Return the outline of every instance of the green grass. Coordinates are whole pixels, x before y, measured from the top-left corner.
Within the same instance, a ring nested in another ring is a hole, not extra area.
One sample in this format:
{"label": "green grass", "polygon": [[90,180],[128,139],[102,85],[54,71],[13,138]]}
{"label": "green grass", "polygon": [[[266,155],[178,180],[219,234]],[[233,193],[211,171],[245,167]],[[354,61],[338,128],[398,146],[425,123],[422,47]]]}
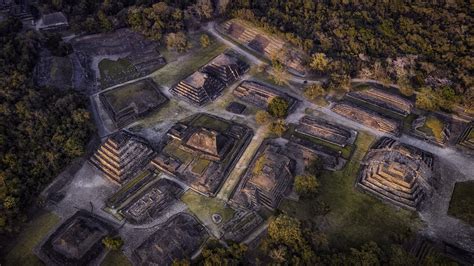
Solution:
{"label": "green grass", "polygon": [[129,106],[133,103],[135,104],[139,111],[146,108],[148,106],[155,106],[161,103],[165,100],[164,96],[157,92],[153,85],[147,80],[141,80],[135,82],[112,89],[107,91],[102,94],[115,111],[117,112]]}
{"label": "green grass", "polygon": [[59,222],[61,218],[50,212],[43,212],[34,218],[27,224],[25,226],[22,231],[16,239],[13,247],[5,258],[5,265],[44,265],[33,253],[33,248],[38,245],[48,232],[52,230]]}
{"label": "green grass", "polygon": [[167,146],[162,150],[169,155],[173,156],[179,159],[182,163],[188,162],[193,159],[193,154],[190,153],[183,150],[179,148],[179,142],[177,141],[173,141],[167,145]]}
{"label": "green grass", "polygon": [[[355,188],[355,183],[360,167],[360,162],[371,145],[375,141],[375,137],[364,132],[360,132],[355,144],[356,148],[351,159],[342,170],[333,172],[325,171],[319,176],[320,186],[319,193],[316,199],[303,199],[298,202],[285,201],[280,208],[291,215],[303,220],[310,220],[317,223],[322,222],[324,226],[322,230],[328,237],[331,246],[338,249],[346,249],[350,247],[358,246],[369,241],[373,241],[383,244],[390,243],[393,236],[398,235],[403,235],[418,224],[415,213],[403,210],[398,210],[370,195],[363,193]],[[329,209],[326,215],[320,216],[325,208]]]}
{"label": "green grass", "polygon": [[436,141],[441,142],[443,141],[443,137],[442,132],[443,132],[444,124],[442,121],[437,118],[433,116],[428,116],[423,126],[418,128],[418,130],[424,133],[429,136],[433,136],[436,140]]}
{"label": "green grass", "polygon": [[341,151],[341,156],[345,159],[349,159],[351,155],[353,149],[353,145],[347,145],[344,147],[339,146],[335,144],[313,137],[303,134],[294,131],[295,127],[294,125],[290,125],[289,129],[288,130],[285,134],[287,136],[295,135],[298,138],[306,140],[316,144],[321,145],[337,152]]}
{"label": "green grass", "polygon": [[107,79],[111,80],[120,79],[131,74],[135,74],[136,70],[130,61],[126,59],[121,58],[115,61],[108,59],[104,59],[100,61],[98,66],[100,72],[100,76],[102,80]]}
{"label": "green grass", "polygon": [[212,214],[217,213],[221,215],[223,220],[222,223],[229,221],[234,215],[235,211],[229,207],[226,206],[224,201],[214,198],[203,196],[189,189],[180,199],[188,206],[190,211],[196,215],[199,219],[205,223],[210,223]]}
{"label": "green grass", "polygon": [[226,50],[227,46],[217,41],[213,41],[211,45],[205,48],[197,47],[185,55],[180,58],[170,61],[163,67],[152,74],[153,79],[158,83],[168,87],[172,86],[193,73],[212,59]]}
{"label": "green grass", "polygon": [[204,127],[212,129],[218,131],[222,132],[227,130],[229,128],[230,124],[220,119],[217,119],[213,117],[208,115],[202,114],[197,117],[191,122],[192,126],[199,127]]}
{"label": "green grass", "polygon": [[101,261],[101,266],[129,266],[133,265],[131,263],[124,254],[120,251],[110,251],[106,256],[102,262]]}
{"label": "green grass", "polygon": [[460,182],[456,183],[452,197],[450,203],[448,214],[457,218],[464,221],[474,227],[474,181],[469,181],[467,182]]}
{"label": "green grass", "polygon": [[71,80],[73,72],[72,67],[72,65],[68,57],[52,57],[52,62],[50,76],[51,79],[56,82],[66,82],[71,85]]}
{"label": "green grass", "polygon": [[125,193],[149,175],[149,171],[143,171],[139,173],[123,186],[107,200],[108,204],[112,206],[115,205],[117,200],[121,198],[122,194]]}
{"label": "green grass", "polygon": [[210,163],[210,161],[202,158],[199,158],[199,159],[195,161],[192,167],[192,171],[195,173],[197,173],[201,174],[206,170]]}
{"label": "green grass", "polygon": [[474,128],[471,128],[469,133],[466,139],[469,140],[474,139]]}

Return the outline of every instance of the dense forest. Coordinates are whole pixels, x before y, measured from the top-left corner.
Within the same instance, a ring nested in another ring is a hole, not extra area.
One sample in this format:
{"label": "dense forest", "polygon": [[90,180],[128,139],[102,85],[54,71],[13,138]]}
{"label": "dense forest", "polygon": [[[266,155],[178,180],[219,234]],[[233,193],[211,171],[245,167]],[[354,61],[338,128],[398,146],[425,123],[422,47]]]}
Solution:
{"label": "dense forest", "polygon": [[395,83],[406,90],[425,88],[433,88],[429,96],[440,99],[454,92],[451,102],[440,101],[435,103],[449,110],[452,103],[457,102],[468,108],[474,108],[474,94],[472,73],[474,68],[473,48],[474,44],[472,23],[474,23],[473,10],[468,1],[414,2],[407,4],[403,1],[329,1],[319,2],[307,0],[289,1],[276,0],[260,1],[237,0],[231,2],[229,14],[253,22],[271,32],[285,36],[287,40],[310,53],[325,53],[330,60],[326,73],[339,78],[343,75],[374,79],[388,83]]}
{"label": "dense forest", "polygon": [[33,31],[22,31],[22,25],[20,21],[12,18],[0,23],[0,148],[0,228],[0,233],[10,233],[18,230],[25,219],[25,210],[35,199],[37,194],[48,184],[55,175],[73,159],[83,154],[85,145],[89,139],[92,127],[86,107],[84,97],[72,92],[62,92],[48,88],[36,87],[31,78],[33,68],[37,60],[37,53],[45,40]]}

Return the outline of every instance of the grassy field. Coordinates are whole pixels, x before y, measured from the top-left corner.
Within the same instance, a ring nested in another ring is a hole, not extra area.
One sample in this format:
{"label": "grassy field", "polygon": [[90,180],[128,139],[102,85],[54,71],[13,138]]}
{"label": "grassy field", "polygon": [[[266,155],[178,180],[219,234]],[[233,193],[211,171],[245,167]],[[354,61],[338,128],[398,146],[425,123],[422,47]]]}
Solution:
{"label": "grassy field", "polygon": [[116,61],[108,59],[104,59],[100,61],[98,67],[99,67],[100,75],[101,79],[113,80],[122,78],[124,76],[128,76],[128,75],[136,73],[136,71],[134,67],[130,61],[122,58],[117,60]]}
{"label": "grassy field", "polygon": [[164,96],[155,89],[153,84],[147,80],[140,80],[135,82],[118,87],[107,91],[102,94],[110,104],[115,111],[117,112],[129,106],[134,103],[138,110],[146,110],[147,107],[154,106],[158,106],[166,100]]}
{"label": "grassy field", "polygon": [[[375,241],[381,244],[390,243],[391,237],[406,234],[412,226],[416,226],[418,221],[415,213],[403,210],[398,210],[369,195],[357,190],[354,185],[360,166],[360,161],[376,138],[364,132],[360,132],[355,144],[356,148],[351,160],[341,171],[331,172],[326,171],[319,177],[320,189],[318,197],[314,199],[303,200],[299,202],[285,201],[282,205],[282,210],[302,220],[310,220],[320,224],[323,232],[327,234],[331,246],[337,249],[345,249],[358,246],[369,241]],[[327,213],[321,217],[320,213]]]}
{"label": "grassy field", "polygon": [[462,182],[456,183],[452,197],[450,203],[448,214],[452,216],[462,220],[471,225],[474,226],[474,181],[469,181],[467,182]]}
{"label": "grassy field", "polygon": [[132,265],[125,255],[120,251],[110,251],[106,256],[103,261],[102,260],[101,266],[130,266]]}
{"label": "grassy field", "polygon": [[217,131],[221,131],[221,132],[226,130],[229,128],[230,124],[222,120],[214,118],[214,117],[206,115],[199,115],[198,117],[191,122],[191,125],[196,127],[200,127],[200,126],[216,130]]}
{"label": "grassy field", "polygon": [[417,129],[429,136],[433,136],[438,142],[442,142],[443,141],[443,137],[442,132],[444,128],[444,123],[440,120],[437,118],[433,116],[428,116],[426,120],[424,125],[421,127]]}
{"label": "grassy field", "polygon": [[207,160],[203,158],[200,158],[194,162],[192,167],[192,171],[195,173],[197,173],[201,174],[206,170],[209,165],[211,161]]}
{"label": "grassy field", "polygon": [[32,251],[34,247],[38,245],[48,232],[52,230],[59,222],[61,218],[50,212],[43,212],[35,217],[27,224],[25,226],[19,236],[18,235],[12,249],[5,257],[5,265],[43,265],[43,264]]}
{"label": "grassy field", "polygon": [[211,198],[203,196],[191,190],[189,190],[180,198],[189,208],[191,212],[195,214],[198,218],[206,224],[212,222],[211,218],[212,214],[217,213],[221,215],[224,223],[231,219],[234,214],[234,210],[226,206],[224,202],[216,198]]}
{"label": "grassy field", "polygon": [[183,150],[179,148],[179,144],[180,145],[178,141],[174,141],[170,143],[162,150],[166,153],[177,158],[182,162],[188,162],[192,160],[193,158],[193,154],[190,153]]}
{"label": "grassy field", "polygon": [[[226,50],[227,46],[214,40],[209,47],[203,48],[198,45],[193,43],[193,49],[184,55],[179,56],[173,52],[162,52],[168,63],[162,68],[152,74],[153,79],[159,84],[170,87],[191,74],[207,63],[212,59]],[[199,38],[200,34],[195,34],[190,38]]]}

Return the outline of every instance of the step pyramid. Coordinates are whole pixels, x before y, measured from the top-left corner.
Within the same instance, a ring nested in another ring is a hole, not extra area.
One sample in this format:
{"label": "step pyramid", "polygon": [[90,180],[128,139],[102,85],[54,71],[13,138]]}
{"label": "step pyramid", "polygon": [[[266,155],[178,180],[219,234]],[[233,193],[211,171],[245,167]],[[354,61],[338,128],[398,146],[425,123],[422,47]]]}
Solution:
{"label": "step pyramid", "polygon": [[148,145],[146,141],[125,131],[119,131],[108,138],[98,149],[90,159],[91,163],[105,174],[106,177],[120,184],[129,178],[133,176],[143,167],[149,162],[153,155],[153,150]]}

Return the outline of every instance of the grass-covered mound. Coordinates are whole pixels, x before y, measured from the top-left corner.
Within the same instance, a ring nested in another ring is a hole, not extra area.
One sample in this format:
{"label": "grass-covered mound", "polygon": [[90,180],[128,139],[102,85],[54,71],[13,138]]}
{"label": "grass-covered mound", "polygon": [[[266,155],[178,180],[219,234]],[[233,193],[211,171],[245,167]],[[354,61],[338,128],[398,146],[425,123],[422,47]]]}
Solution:
{"label": "grass-covered mound", "polygon": [[474,226],[474,181],[470,181],[466,182],[459,182],[455,184],[454,190],[448,211],[448,214],[461,220],[473,226]]}

